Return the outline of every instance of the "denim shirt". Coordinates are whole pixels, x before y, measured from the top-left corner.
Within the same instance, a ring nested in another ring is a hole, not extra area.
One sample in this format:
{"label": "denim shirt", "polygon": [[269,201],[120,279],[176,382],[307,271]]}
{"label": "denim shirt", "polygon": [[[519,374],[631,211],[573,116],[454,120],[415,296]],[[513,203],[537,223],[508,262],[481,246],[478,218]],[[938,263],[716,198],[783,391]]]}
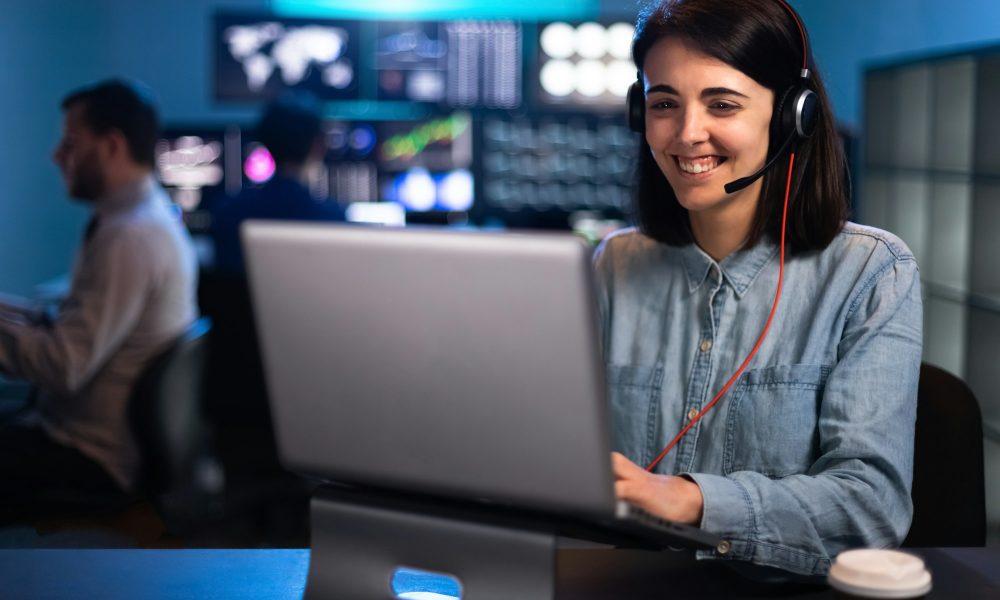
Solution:
{"label": "denim shirt", "polygon": [[[722,399],[699,421],[655,469],[660,473],[689,475],[700,487],[704,501],[701,527],[731,542],[731,550],[723,556],[704,550],[698,557],[743,560],[809,575],[825,574],[835,554],[850,547],[895,547],[904,539],[913,513],[910,496],[917,386],[922,346],[922,309],[918,269],[911,251],[893,234],[849,222],[826,249],[786,258],[783,288],[775,319],[756,356]],[[716,262],[695,245],[673,247],[653,241],[632,229],[607,238],[594,255],[616,449],[644,468],[697,412],[719,392],[753,347],[771,310],[779,272],[778,245],[765,241]]]}

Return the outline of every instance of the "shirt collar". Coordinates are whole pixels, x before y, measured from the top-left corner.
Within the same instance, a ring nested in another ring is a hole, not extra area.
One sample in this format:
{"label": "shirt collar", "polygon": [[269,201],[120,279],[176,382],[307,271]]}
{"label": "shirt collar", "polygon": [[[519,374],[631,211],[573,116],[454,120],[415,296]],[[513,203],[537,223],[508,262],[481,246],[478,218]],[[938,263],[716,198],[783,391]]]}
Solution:
{"label": "shirt collar", "polygon": [[777,254],[778,246],[766,237],[752,247],[736,251],[718,263],[694,243],[682,247],[681,254],[687,274],[690,292],[694,292],[705,282],[714,265],[721,273],[723,277],[735,291],[737,297],[742,297],[767,263]]}
{"label": "shirt collar", "polygon": [[99,216],[107,216],[134,207],[150,196],[156,184],[154,178],[152,174],[111,190],[98,198],[94,204],[94,212]]}

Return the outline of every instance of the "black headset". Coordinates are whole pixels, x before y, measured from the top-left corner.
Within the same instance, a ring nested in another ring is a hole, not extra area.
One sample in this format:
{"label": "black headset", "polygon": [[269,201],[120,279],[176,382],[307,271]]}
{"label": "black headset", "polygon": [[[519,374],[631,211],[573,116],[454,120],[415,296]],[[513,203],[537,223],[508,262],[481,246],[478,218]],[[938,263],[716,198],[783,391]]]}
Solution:
{"label": "black headset", "polygon": [[[774,156],[778,156],[788,148],[793,140],[807,138],[814,132],[818,118],[819,101],[817,96],[810,88],[810,76],[811,52],[805,30],[798,15],[785,0],[777,0],[794,19],[801,35],[803,52],[803,64],[798,81],[775,96],[775,104],[770,127],[771,141],[782,140]],[[641,71],[637,81],[630,86],[627,95],[627,116],[629,128],[634,132],[645,133],[645,94]]]}

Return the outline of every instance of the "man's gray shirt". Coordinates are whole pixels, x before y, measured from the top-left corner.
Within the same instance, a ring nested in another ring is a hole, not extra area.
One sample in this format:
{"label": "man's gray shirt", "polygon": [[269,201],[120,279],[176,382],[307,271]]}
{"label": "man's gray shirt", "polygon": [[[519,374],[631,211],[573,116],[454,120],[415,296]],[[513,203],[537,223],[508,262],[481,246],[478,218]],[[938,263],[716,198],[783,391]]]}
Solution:
{"label": "man's gray shirt", "polygon": [[71,446],[100,464],[125,490],[134,487],[139,467],[138,449],[127,418],[127,403],[135,383],[144,368],[195,320],[197,315],[196,300],[197,263],[191,241],[169,204],[166,194],[151,176],[96,200],[93,206],[97,225],[81,245],[76,258],[70,291],[53,325],[33,325],[21,312],[0,310],[0,371],[32,381],[40,390],[38,402],[28,421],[39,423],[56,441]]}

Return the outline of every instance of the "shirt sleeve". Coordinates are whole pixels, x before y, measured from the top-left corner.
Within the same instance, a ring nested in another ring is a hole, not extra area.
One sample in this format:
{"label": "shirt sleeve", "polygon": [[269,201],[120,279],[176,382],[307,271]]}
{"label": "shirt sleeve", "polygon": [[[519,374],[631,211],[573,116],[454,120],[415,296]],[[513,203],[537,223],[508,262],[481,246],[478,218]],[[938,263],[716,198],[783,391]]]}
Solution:
{"label": "shirt sleeve", "polygon": [[0,319],[4,319],[10,321],[24,320],[31,321],[37,320],[39,316],[39,311],[32,307],[30,301],[24,298],[0,293]]}
{"label": "shirt sleeve", "polygon": [[99,232],[88,244],[68,296],[57,319],[50,325],[37,325],[24,320],[0,319],[0,370],[8,374],[26,379],[45,390],[58,395],[72,395],[87,383],[120,345],[139,319],[148,294],[153,276],[150,250],[142,239],[141,232],[125,229],[111,229]]}
{"label": "shirt sleeve", "polygon": [[[749,470],[723,475],[687,473],[700,487],[704,498],[703,529],[720,535],[732,544],[725,558],[744,560],[810,575],[825,574],[835,554],[852,547],[898,547],[907,533],[912,515],[911,490],[914,429],[918,380],[922,346],[922,310],[918,269],[913,258],[898,258],[872,275],[851,300],[838,350],[838,360],[826,383],[818,417],[820,455],[807,472],[776,479]],[[712,552],[700,552],[701,557],[719,557]]]}
{"label": "shirt sleeve", "polygon": [[612,262],[611,239],[604,239],[595,250],[593,255],[594,281],[595,292],[603,352],[606,357],[609,350],[609,339],[611,304],[611,296],[610,289],[611,277],[610,270]]}

